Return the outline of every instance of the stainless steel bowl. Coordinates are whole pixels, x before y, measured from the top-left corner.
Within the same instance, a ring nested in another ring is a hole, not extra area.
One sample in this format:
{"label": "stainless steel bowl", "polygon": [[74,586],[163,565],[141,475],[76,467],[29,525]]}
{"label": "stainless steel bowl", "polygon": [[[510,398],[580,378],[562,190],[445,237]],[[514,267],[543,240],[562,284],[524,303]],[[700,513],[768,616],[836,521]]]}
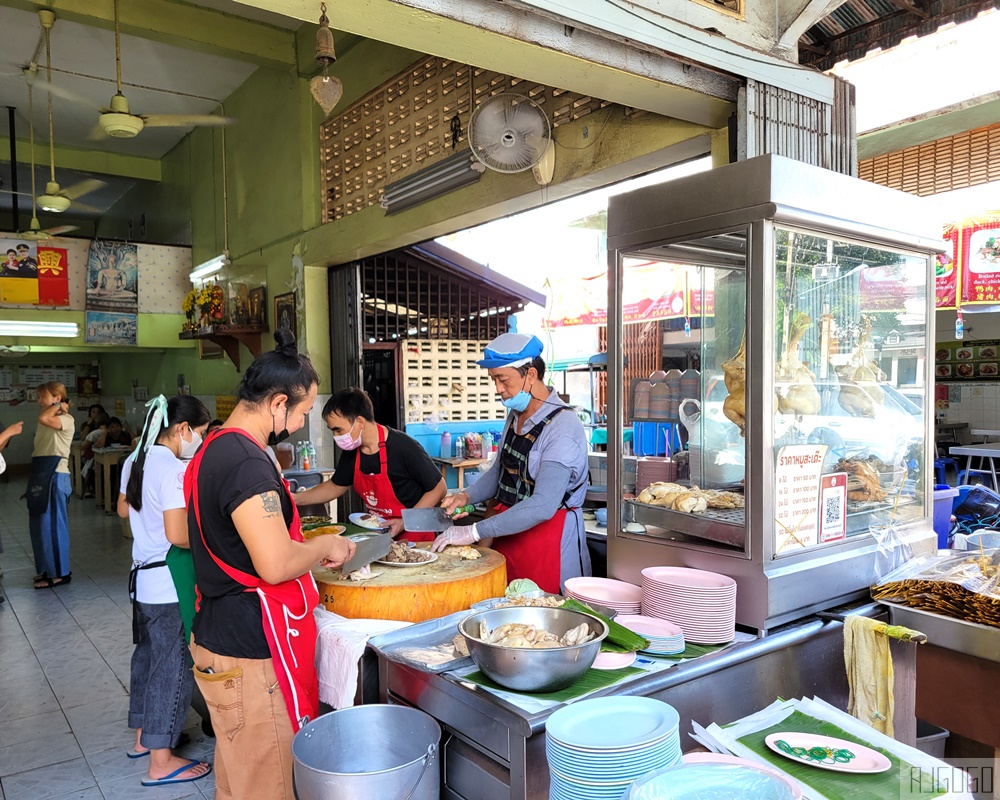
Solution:
{"label": "stainless steel bowl", "polygon": [[[504,604],[509,603],[512,598],[502,597],[497,597],[473,603],[469,608],[473,611],[482,611],[495,609],[501,607],[505,607]],[[596,612],[609,619],[614,619],[618,612],[617,610],[588,601],[584,604],[590,607]],[[539,591],[538,592],[527,593],[521,596],[534,598],[548,596],[558,596]]]}
{"label": "stainless steel bowl", "polygon": [[[570,685],[591,667],[608,632],[608,626],[596,617],[560,608],[507,607],[470,614],[459,625],[459,630],[466,639],[471,656],[482,672],[499,685],[519,691],[530,692],[553,692]],[[545,629],[559,637],[582,623],[586,623],[596,637],[582,645],[543,649],[507,647],[485,643],[478,638],[481,621],[492,631],[504,623],[522,623]]]}

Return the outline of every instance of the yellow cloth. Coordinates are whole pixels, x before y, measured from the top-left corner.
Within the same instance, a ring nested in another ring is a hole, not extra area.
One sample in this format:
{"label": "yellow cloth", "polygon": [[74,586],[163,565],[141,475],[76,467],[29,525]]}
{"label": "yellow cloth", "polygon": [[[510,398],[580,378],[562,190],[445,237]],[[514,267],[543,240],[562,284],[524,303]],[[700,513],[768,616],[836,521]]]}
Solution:
{"label": "yellow cloth", "polygon": [[851,715],[890,737],[894,736],[893,716],[894,712],[894,676],[887,632],[889,627],[886,623],[860,615],[849,615],[844,620],[844,650],[846,671],[850,689],[848,711]]}

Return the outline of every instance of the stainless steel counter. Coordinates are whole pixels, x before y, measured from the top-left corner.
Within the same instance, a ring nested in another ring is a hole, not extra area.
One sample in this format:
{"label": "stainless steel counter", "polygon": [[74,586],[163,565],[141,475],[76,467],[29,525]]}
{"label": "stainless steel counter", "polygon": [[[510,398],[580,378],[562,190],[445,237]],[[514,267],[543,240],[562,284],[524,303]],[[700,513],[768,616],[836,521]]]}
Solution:
{"label": "stainless steel counter", "polygon": [[[757,711],[778,697],[819,696],[838,707],[847,708],[848,688],[844,669],[842,623],[812,618],[772,632],[768,637],[732,647],[661,672],[636,677],[592,696],[623,695],[654,697],[675,706],[681,717],[682,748],[690,749],[690,723],[728,722]],[[544,733],[546,720],[555,708],[539,713],[529,713],[486,690],[449,673],[431,674],[379,658],[381,701],[408,704],[435,716],[444,729],[442,797],[451,800],[548,800],[548,768],[545,753]],[[877,606],[868,603],[851,611],[873,615]]]}

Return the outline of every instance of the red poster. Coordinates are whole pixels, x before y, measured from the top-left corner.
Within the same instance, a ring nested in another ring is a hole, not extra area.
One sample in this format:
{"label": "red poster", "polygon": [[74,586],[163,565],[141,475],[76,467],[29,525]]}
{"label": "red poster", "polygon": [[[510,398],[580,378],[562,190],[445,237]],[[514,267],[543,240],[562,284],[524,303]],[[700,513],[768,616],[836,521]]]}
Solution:
{"label": "red poster", "polygon": [[1000,212],[991,212],[964,220],[959,224],[960,236],[960,261],[959,265],[962,277],[962,304],[1000,304]]}
{"label": "red poster", "polygon": [[959,244],[960,232],[958,227],[954,225],[947,225],[944,231],[943,237],[949,248],[947,252],[937,255],[935,274],[935,303],[937,309],[953,309],[957,307],[958,284]]}
{"label": "red poster", "polygon": [[903,308],[906,300],[915,296],[916,288],[907,283],[907,275],[898,265],[888,266],[868,267],[861,270],[859,288],[863,310],[869,311],[897,311]]}
{"label": "red poster", "polygon": [[68,255],[65,249],[48,247],[39,245],[38,250],[38,305],[69,306]]}

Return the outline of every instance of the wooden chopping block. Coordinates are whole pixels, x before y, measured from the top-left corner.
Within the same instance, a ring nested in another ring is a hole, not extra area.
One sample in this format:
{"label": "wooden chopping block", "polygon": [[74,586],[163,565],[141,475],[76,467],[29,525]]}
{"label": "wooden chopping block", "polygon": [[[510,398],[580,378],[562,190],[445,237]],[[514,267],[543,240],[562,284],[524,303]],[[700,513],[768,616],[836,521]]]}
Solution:
{"label": "wooden chopping block", "polygon": [[[473,603],[503,595],[507,585],[506,560],[499,552],[483,547],[477,547],[483,557],[475,560],[465,560],[449,552],[453,548],[446,548],[433,563],[417,566],[388,566],[373,563],[370,569],[379,576],[366,581],[342,580],[340,570],[316,568],[312,571],[318,585],[321,604],[329,611],[348,618],[366,618],[420,622],[468,609]],[[422,545],[420,549],[429,549],[429,543]]]}

